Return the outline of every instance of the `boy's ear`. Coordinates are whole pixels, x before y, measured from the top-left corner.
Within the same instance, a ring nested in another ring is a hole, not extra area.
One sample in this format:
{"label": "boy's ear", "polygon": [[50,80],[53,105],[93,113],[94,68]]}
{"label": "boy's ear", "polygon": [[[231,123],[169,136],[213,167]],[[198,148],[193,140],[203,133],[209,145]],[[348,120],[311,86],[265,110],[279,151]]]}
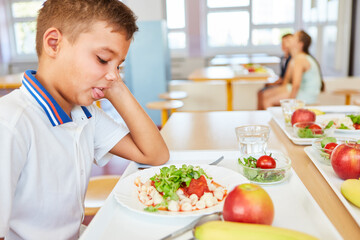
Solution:
{"label": "boy's ear", "polygon": [[60,31],[56,28],[52,27],[48,29],[47,30],[43,36],[43,46],[44,50],[48,56],[53,57],[55,57],[59,51],[60,43],[62,40],[62,35]]}

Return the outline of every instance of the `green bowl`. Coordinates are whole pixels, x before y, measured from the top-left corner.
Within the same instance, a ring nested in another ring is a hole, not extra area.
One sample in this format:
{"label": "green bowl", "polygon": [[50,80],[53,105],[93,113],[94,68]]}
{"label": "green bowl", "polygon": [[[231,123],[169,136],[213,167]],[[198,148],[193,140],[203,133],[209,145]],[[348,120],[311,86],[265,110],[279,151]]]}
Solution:
{"label": "green bowl", "polygon": [[[333,135],[334,131],[335,130],[331,128],[327,129],[326,130],[324,124],[319,123],[315,122],[300,122],[293,125],[293,128],[295,136],[301,138],[320,138],[328,136]],[[321,129],[317,129],[314,131],[318,130],[320,132],[318,133],[314,132],[312,129],[306,128],[312,125],[313,124],[315,124],[321,127]]]}

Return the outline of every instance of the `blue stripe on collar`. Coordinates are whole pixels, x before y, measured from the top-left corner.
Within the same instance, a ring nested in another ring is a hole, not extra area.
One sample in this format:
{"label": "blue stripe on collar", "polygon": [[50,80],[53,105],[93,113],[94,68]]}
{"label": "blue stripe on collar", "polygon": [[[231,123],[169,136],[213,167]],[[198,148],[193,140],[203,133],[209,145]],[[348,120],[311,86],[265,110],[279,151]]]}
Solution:
{"label": "blue stripe on collar", "polygon": [[[23,80],[23,84],[30,93],[33,96],[43,109],[48,117],[52,125],[55,126],[63,124],[72,121],[71,119],[64,111],[50,94],[46,90],[35,77],[36,71],[32,70],[28,70],[24,72]],[[83,110],[87,118],[91,118],[92,116],[86,107],[82,107]]]}
{"label": "blue stripe on collar", "polygon": [[83,110],[85,114],[88,119],[92,117],[91,113],[90,112],[86,107],[82,106],[81,107]]}

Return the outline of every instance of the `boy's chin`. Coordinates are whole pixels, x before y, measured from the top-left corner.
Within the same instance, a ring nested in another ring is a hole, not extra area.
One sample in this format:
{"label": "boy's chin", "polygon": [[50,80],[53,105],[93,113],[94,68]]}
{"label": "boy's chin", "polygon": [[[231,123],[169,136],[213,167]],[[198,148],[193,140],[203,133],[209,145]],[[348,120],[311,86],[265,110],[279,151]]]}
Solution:
{"label": "boy's chin", "polygon": [[85,99],[87,100],[83,99],[85,100],[79,101],[78,105],[87,107],[95,103],[97,101],[93,99]]}

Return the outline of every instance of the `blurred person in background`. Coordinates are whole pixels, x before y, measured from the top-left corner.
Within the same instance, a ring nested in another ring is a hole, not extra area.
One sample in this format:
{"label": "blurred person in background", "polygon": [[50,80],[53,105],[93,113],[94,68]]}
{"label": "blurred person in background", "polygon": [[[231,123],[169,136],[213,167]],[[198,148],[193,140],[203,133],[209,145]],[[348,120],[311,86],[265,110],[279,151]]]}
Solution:
{"label": "blurred person in background", "polygon": [[262,89],[258,91],[258,110],[264,110],[264,107],[262,106],[263,100],[263,92],[266,90],[275,86],[279,86],[283,83],[286,71],[287,68],[291,58],[290,49],[290,45],[293,34],[289,33],[286,34],[282,36],[281,48],[284,54],[281,58],[280,65],[280,71],[281,69],[280,75],[278,80],[272,83],[267,83]]}
{"label": "blurred person in background", "polygon": [[266,109],[273,106],[279,106],[281,99],[293,98],[302,100],[307,104],[315,104],[321,91],[324,91],[325,86],[322,78],[320,66],[315,58],[309,54],[309,49],[311,42],[311,38],[305,31],[301,30],[296,32],[290,42],[290,51],[292,58],[286,71],[283,83],[279,86],[267,89],[263,93],[263,97],[262,106]]}

